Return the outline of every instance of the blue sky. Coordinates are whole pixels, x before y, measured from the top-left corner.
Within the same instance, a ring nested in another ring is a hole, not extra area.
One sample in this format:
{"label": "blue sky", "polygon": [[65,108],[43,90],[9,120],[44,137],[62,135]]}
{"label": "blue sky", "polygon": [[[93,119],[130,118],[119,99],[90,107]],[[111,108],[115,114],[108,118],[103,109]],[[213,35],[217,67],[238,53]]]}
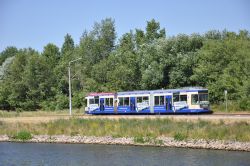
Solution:
{"label": "blue sky", "polygon": [[71,34],[76,44],[78,44],[80,37],[85,29],[90,30],[92,29],[94,22],[99,22],[103,19],[109,17],[115,19],[116,29],[118,39],[123,34],[137,28],[145,29],[146,21],[150,20],[153,18],[160,22],[161,26],[166,28],[167,36],[176,35],[180,33],[190,34],[193,33],[203,33],[211,29],[221,30],[225,29],[237,32],[241,29],[245,29],[250,31],[250,0],[171,0],[123,0],[125,1],[114,0],[64,0],[0,0],[0,51],[4,50],[7,46],[15,46],[19,48],[31,47],[41,52],[44,46],[50,42],[55,44],[60,47],[63,43],[65,34],[67,33]]}

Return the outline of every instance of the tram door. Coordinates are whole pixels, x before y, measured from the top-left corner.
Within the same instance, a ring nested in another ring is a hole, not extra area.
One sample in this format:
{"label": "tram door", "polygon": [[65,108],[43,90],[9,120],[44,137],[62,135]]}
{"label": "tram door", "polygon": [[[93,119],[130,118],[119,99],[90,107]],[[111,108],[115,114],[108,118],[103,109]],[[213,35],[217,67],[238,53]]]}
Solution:
{"label": "tram door", "polygon": [[166,99],[166,103],[165,101],[166,105],[166,111],[172,111],[172,96],[171,95],[167,95],[165,99]]}
{"label": "tram door", "polygon": [[130,97],[130,111],[135,111],[135,97]]}
{"label": "tram door", "polygon": [[100,111],[104,111],[105,107],[104,106],[104,98],[100,98]]}
{"label": "tram door", "polygon": [[115,93],[114,98],[114,112],[117,113],[118,101],[117,97],[117,93]]}

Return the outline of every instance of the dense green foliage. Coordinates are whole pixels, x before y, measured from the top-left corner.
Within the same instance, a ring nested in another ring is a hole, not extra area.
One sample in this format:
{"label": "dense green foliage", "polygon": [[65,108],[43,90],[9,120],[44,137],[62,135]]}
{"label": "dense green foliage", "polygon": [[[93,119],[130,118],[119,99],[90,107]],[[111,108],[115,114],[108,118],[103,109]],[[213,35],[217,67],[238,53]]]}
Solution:
{"label": "dense green foliage", "polygon": [[216,103],[223,101],[223,92],[227,89],[229,99],[235,103],[239,109],[245,110],[250,109],[250,37],[249,32],[242,30],[238,33],[225,31],[221,32],[213,30],[206,33],[204,35],[196,34],[189,35],[181,34],[171,37],[166,36],[165,28],[161,29],[160,24],[154,20],[148,21],[145,30],[136,29],[125,34],[117,41],[114,20],[109,18],[95,24],[90,32],[85,31],[81,37],[79,43],[75,44],[72,38],[69,34],[66,35],[61,50],[55,45],[50,43],[45,46],[43,52],[40,53],[30,48],[17,50],[15,47],[9,47],[1,53],[0,60],[1,64],[7,57],[16,56],[0,83],[0,109],[16,109],[33,110],[37,109],[56,110],[67,108],[68,104],[68,75],[67,70],[69,61],[79,58],[83,59],[71,65],[72,77],[73,107],[78,108],[84,106],[84,97],[88,92],[97,91],[97,92],[147,89],[176,88],[190,86],[201,86],[209,88],[210,92],[210,101]]}
{"label": "dense green foliage", "polygon": [[0,65],[2,65],[4,61],[8,58],[16,55],[18,51],[19,50],[15,47],[8,47],[3,51],[1,52],[0,61]]}
{"label": "dense green foliage", "polygon": [[13,136],[12,137],[13,139],[22,140],[23,141],[30,140],[32,137],[31,133],[27,131],[20,131]]}

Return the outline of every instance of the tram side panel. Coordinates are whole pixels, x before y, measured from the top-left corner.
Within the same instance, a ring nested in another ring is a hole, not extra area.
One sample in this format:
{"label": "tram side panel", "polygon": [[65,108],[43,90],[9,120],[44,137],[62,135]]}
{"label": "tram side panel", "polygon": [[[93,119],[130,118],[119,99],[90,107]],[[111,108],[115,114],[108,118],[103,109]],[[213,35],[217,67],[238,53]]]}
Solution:
{"label": "tram side panel", "polygon": [[168,93],[152,94],[154,93],[139,95],[141,94],[133,95],[124,95],[118,96],[120,95],[106,96],[90,96],[86,97],[88,107],[86,108],[86,112],[92,114],[152,114],[183,113],[197,113],[210,112],[209,108],[209,104],[207,94],[207,92],[191,91],[193,92],[182,92]]}

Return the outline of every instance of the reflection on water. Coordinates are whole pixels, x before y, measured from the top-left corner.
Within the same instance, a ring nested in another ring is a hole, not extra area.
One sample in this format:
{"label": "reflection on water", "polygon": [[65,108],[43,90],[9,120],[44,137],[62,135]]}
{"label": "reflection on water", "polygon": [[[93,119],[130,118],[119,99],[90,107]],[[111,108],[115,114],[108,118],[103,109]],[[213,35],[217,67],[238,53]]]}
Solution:
{"label": "reflection on water", "polygon": [[54,165],[62,166],[67,165],[80,165],[95,166],[102,165],[100,166],[123,165],[127,166],[136,165],[142,166],[161,165],[168,165],[172,166],[177,165],[189,165],[196,166],[200,165],[237,166],[250,166],[250,152],[239,152],[227,151],[209,150],[193,149],[175,148],[153,147],[125,146],[111,145],[97,145],[75,144],[53,144],[31,143],[0,143],[0,165]]}

